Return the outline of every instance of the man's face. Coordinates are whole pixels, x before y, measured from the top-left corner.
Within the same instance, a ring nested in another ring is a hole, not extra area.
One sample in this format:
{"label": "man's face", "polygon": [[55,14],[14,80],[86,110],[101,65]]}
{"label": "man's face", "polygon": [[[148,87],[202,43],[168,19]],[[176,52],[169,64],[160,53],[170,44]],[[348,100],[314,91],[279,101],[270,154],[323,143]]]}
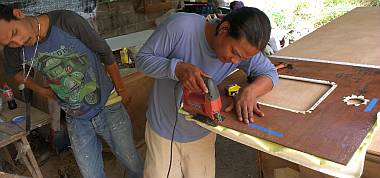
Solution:
{"label": "man's face", "polygon": [[225,28],[220,30],[216,38],[216,44],[214,48],[215,51],[217,56],[220,60],[221,62],[226,63],[230,63],[237,64],[242,61],[250,59],[252,56],[256,55],[259,51],[256,47],[252,46],[244,37],[240,39],[235,39],[228,35],[228,28]]}
{"label": "man's face", "polygon": [[4,19],[0,20],[0,45],[3,46],[7,46],[13,48],[21,47],[25,45],[26,46],[33,46],[37,41],[37,36],[38,31],[37,26],[33,28],[32,21],[30,21],[34,19],[26,18],[26,17],[22,15],[23,16],[15,16],[19,19],[9,21],[9,22],[5,20]]}

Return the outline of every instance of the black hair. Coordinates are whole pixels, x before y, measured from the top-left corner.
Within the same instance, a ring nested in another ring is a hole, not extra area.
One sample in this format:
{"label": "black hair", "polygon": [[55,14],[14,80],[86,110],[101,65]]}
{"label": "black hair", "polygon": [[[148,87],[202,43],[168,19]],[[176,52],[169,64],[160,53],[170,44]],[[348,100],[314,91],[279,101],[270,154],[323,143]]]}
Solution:
{"label": "black hair", "polygon": [[234,10],[235,10],[235,6],[239,4],[240,6],[241,4],[243,8],[244,7],[244,3],[240,1],[234,1],[230,3],[229,6],[231,11]]}
{"label": "black hair", "polygon": [[218,32],[220,24],[226,21],[230,24],[229,32],[228,32],[230,36],[236,39],[246,38],[249,43],[260,50],[260,51],[264,50],[270,38],[271,30],[270,20],[265,13],[260,10],[256,8],[250,7],[244,7],[231,12],[225,16],[221,22],[217,27]]}
{"label": "black hair", "polygon": [[230,10],[232,10],[236,2],[234,1],[229,4]]}
{"label": "black hair", "polygon": [[8,5],[0,4],[0,20],[4,20],[8,22],[12,20],[17,20],[17,19],[13,14],[13,10],[17,7],[14,5]]}

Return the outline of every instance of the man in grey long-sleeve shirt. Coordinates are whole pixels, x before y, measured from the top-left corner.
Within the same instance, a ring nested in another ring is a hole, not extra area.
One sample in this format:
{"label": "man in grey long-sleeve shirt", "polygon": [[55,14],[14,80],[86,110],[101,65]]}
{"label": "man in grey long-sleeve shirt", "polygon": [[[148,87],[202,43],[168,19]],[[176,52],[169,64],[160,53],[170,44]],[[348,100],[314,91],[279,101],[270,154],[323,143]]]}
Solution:
{"label": "man in grey long-sleeve shirt", "polygon": [[[169,177],[215,177],[215,161],[214,154],[215,134],[211,133],[192,122],[185,120],[183,116],[177,115],[176,111],[179,107],[182,95],[182,87],[192,90],[202,90],[207,93],[207,89],[201,77],[211,76],[218,84],[237,68],[244,70],[248,74],[255,77],[255,81],[240,92],[236,102],[227,107],[227,111],[231,111],[234,107],[239,119],[244,122],[248,123],[253,121],[253,113],[263,116],[264,115],[257,106],[256,98],[270,91],[279,78],[273,64],[260,52],[265,48],[270,36],[270,23],[268,17],[261,11],[255,8],[244,7],[226,16],[222,21],[214,22],[209,22],[202,16],[194,14],[179,13],[170,17],[158,27],[139,52],[136,61],[137,68],[149,76],[156,78],[150,98],[147,114],[148,121],[146,131],[147,153],[144,173],[144,177],[166,177],[171,160],[172,162]],[[177,116],[178,118],[174,134],[174,140],[172,149],[170,145],[173,129]]]}

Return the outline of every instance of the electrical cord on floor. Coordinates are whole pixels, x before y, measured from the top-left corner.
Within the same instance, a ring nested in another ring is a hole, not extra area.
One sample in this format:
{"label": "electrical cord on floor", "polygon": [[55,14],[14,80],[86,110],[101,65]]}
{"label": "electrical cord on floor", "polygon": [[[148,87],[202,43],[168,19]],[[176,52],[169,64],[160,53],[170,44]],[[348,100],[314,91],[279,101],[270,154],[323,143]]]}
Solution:
{"label": "electrical cord on floor", "polygon": [[[167,174],[167,176],[165,177],[169,178],[169,176],[171,169],[173,153],[173,143],[175,131],[176,126],[178,118],[178,113],[176,92],[176,88],[178,87],[179,83],[178,81],[175,85],[174,90],[173,88],[173,93],[175,104],[176,110],[175,108],[176,116],[172,132],[171,140],[170,145],[170,157],[169,166]],[[182,102],[182,98],[180,102],[180,103]]]}

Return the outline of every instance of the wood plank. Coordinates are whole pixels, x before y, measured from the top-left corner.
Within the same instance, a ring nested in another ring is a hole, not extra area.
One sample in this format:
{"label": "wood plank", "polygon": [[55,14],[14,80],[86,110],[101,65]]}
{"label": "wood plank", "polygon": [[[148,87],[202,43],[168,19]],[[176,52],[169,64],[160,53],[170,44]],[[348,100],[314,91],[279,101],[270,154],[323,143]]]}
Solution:
{"label": "wood plank", "polygon": [[358,64],[363,64],[380,66],[380,22],[380,7],[360,7],[362,8],[357,8],[338,18],[304,37],[275,54],[277,56],[287,56],[307,58],[312,58],[333,61],[348,62]]}
{"label": "wood plank", "polygon": [[380,129],[379,131],[375,133],[374,138],[372,140],[371,144],[370,144],[367,152],[371,154],[376,155],[379,157],[379,161],[380,159]]}
{"label": "wood plank", "polygon": [[[380,69],[373,69],[332,64],[309,62],[293,60],[286,60],[286,62],[293,65],[293,69],[284,69],[280,71],[280,74],[335,82],[338,86],[312,113],[306,114],[298,114],[265,106],[261,107],[266,116],[258,119],[254,123],[264,127],[285,134],[282,138],[250,127],[238,121],[234,113],[221,113],[227,118],[220,124],[226,127],[261,138],[304,152],[342,164],[347,164],[350,159],[365,137],[374,124],[377,112],[380,110],[379,104],[374,107],[370,113],[363,112],[366,106],[362,105],[357,107],[347,105],[342,101],[345,96],[351,96],[351,94],[362,95],[369,99],[379,96],[380,84]],[[224,86],[233,83],[237,83],[242,86],[247,85],[246,78],[242,72],[237,72],[226,79],[220,86],[222,91]],[[222,96],[224,106],[232,101],[232,97]],[[285,62],[284,60],[272,59],[272,63]],[[303,96],[294,96],[295,99]],[[285,96],[287,91],[283,91]]]}
{"label": "wood plank", "polygon": [[24,130],[18,126],[12,123],[8,122],[0,122],[0,148],[9,144],[17,140],[18,139],[20,139],[21,135],[25,134]]}
{"label": "wood plank", "polygon": [[0,132],[1,132],[5,133],[9,135],[13,135],[24,131],[23,129],[16,125],[12,123],[8,122],[0,122]]}
{"label": "wood plank", "polygon": [[21,176],[17,175],[9,174],[4,172],[0,172],[0,177],[3,178],[32,178],[30,177]]}
{"label": "wood plank", "polygon": [[18,140],[23,136],[26,135],[26,132],[23,131],[13,135],[10,135],[0,132],[0,148],[12,143]]}
{"label": "wood plank", "polygon": [[380,162],[374,162],[370,160],[368,160],[366,159],[364,163],[364,168],[363,173],[361,177],[364,178],[378,178],[379,176],[379,172]]}
{"label": "wood plank", "polygon": [[133,128],[134,139],[136,143],[140,143],[144,139],[145,131],[146,117],[146,113],[148,105],[148,101],[154,81],[152,78],[145,76],[142,72],[137,72],[130,75],[123,77],[124,84],[128,92],[132,99],[130,103],[127,108],[132,122]]}

